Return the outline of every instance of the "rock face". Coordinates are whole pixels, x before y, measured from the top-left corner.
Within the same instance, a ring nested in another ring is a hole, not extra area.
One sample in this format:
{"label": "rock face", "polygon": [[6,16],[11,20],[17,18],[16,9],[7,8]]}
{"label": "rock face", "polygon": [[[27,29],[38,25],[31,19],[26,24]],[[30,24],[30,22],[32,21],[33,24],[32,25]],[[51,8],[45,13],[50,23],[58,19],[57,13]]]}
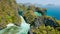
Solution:
{"label": "rock face", "polygon": [[35,10],[36,12],[41,13],[41,15],[45,16],[47,11],[46,8],[42,8],[36,7]]}
{"label": "rock face", "polygon": [[37,27],[43,24],[44,24],[43,19],[43,17],[38,17],[34,19],[34,26]]}
{"label": "rock face", "polygon": [[[54,18],[49,17],[46,15],[47,10],[45,8],[36,7],[35,6],[33,7],[33,6],[29,6],[28,8],[27,6],[20,6],[20,10],[22,10],[22,11],[19,11],[20,14],[19,15],[22,15],[27,23],[29,23],[31,27],[28,33],[28,34],[55,34],[56,30],[54,28],[58,27],[57,21]],[[37,13],[35,13],[36,11]],[[38,15],[37,13],[39,13]],[[59,28],[56,28],[59,29]],[[39,15],[41,15],[39,16]],[[52,31],[54,31],[52,32]],[[22,13],[22,14],[21,13]]]}
{"label": "rock face", "polygon": [[48,18],[44,18],[44,22],[47,27],[48,25],[55,28],[58,27],[58,23],[57,22],[54,18],[50,17],[46,17]]}
{"label": "rock face", "polygon": [[17,25],[19,25],[21,21],[20,17],[19,17],[17,9],[17,5],[15,1],[16,0],[0,0],[0,29],[6,27],[7,24],[9,23],[13,23]]}
{"label": "rock face", "polygon": [[[53,27],[57,26],[56,22],[54,18],[48,18],[46,15],[47,10],[44,8],[35,7],[29,6],[30,7],[26,7],[28,8],[24,10],[26,11],[19,11],[20,16],[22,12],[23,13],[25,14],[22,14],[27,23],[31,24],[31,26],[37,27],[43,24],[47,25],[48,26],[49,25]],[[37,16],[37,14],[33,12],[37,12],[41,14],[38,15],[42,14],[40,15],[42,16]],[[23,8],[25,7],[24,5]],[[20,8],[21,10],[21,7]],[[33,9],[32,10],[32,8],[33,8]],[[23,10],[23,9],[22,8],[22,10]]]}
{"label": "rock face", "polygon": [[27,23],[32,24],[35,18],[37,17],[32,10],[28,10],[27,12],[23,14],[23,16]]}
{"label": "rock face", "polygon": [[[57,32],[53,29],[55,29],[60,30],[59,26],[55,20],[54,18],[50,18],[46,17],[47,18],[39,17],[38,18],[37,17],[33,23],[32,22],[33,29],[31,26],[30,32],[29,30],[28,34],[38,34],[36,33],[41,34],[41,33],[44,34],[46,33],[47,34],[52,32],[53,33]],[[54,32],[51,31],[54,30]],[[60,34],[59,32],[58,34]],[[43,25],[45,26],[42,26]],[[52,27],[53,27],[53,28],[52,29]],[[57,27],[58,27],[58,28],[57,29]],[[50,31],[50,32],[49,33],[49,31]]]}

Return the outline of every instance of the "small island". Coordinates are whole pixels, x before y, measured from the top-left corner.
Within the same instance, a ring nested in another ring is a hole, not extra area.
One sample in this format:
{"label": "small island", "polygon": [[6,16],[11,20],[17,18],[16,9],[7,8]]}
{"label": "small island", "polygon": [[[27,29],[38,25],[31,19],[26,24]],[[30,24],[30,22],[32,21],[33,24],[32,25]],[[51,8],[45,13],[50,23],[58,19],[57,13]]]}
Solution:
{"label": "small island", "polygon": [[[57,18],[51,16],[47,16],[47,9],[45,8],[38,7],[34,5],[30,4],[30,5],[23,4],[21,3],[17,4],[15,0],[1,0],[0,3],[0,34],[60,34],[60,20],[55,19]],[[11,23],[13,25],[10,26]],[[8,24],[9,24],[10,25],[8,25]]]}

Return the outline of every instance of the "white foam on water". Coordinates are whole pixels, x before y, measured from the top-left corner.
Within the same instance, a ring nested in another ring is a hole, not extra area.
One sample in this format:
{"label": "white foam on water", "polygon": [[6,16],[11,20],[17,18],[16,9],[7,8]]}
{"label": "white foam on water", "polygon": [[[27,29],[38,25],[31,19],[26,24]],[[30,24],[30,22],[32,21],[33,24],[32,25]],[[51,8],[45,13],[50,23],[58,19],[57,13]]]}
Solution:
{"label": "white foam on water", "polygon": [[30,28],[30,24],[26,23],[22,16],[20,16],[22,21],[21,24],[21,29],[19,33],[20,34],[27,34]]}
{"label": "white foam on water", "polygon": [[10,23],[6,25],[8,27],[15,26],[13,23]]}
{"label": "white foam on water", "polygon": [[[30,24],[26,23],[23,17],[21,16],[20,16],[22,21],[19,27],[17,27],[18,29],[17,28],[18,32],[15,34],[27,34],[30,28]],[[13,27],[17,26],[12,23],[10,23],[6,25],[8,27],[0,31],[0,34],[4,33],[2,32],[7,30],[12,27],[10,26],[14,26]],[[12,32],[10,31],[8,34],[10,34]],[[13,28],[12,28],[13,30],[15,29]]]}

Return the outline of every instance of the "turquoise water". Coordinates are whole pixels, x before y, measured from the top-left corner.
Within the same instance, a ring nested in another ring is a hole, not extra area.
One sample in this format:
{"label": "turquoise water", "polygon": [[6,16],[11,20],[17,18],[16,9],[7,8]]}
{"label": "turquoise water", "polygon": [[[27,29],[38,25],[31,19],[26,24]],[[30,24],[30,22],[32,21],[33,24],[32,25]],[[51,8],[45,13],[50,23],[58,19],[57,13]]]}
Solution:
{"label": "turquoise water", "polygon": [[54,17],[59,20],[60,20],[60,7],[47,7],[47,15],[50,16]]}
{"label": "turquoise water", "polygon": [[50,16],[54,17],[59,20],[60,20],[60,6],[40,6],[43,8],[47,8],[47,15]]}
{"label": "turquoise water", "polygon": [[36,12],[33,13],[38,16],[42,16],[40,13]]}
{"label": "turquoise water", "polygon": [[[60,20],[60,7],[56,6],[42,6],[42,8],[47,8],[47,14],[46,12],[47,16],[51,16],[57,19],[58,20]],[[42,15],[37,12],[34,12],[37,16],[41,16]]]}

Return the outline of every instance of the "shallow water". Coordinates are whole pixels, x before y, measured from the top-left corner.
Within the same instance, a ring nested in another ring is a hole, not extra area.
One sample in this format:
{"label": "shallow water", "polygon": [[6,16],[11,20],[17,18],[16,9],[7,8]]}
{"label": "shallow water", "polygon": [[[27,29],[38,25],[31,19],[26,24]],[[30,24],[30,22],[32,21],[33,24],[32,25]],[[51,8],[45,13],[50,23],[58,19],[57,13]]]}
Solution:
{"label": "shallow water", "polygon": [[0,30],[0,34],[27,34],[30,28],[30,24],[27,24],[23,18],[24,17],[20,16],[22,20],[21,24],[19,25],[21,26],[17,26],[11,23],[6,26],[8,27],[2,30]]}
{"label": "shallow water", "polygon": [[40,13],[36,12],[33,13],[38,16],[42,16]]}

